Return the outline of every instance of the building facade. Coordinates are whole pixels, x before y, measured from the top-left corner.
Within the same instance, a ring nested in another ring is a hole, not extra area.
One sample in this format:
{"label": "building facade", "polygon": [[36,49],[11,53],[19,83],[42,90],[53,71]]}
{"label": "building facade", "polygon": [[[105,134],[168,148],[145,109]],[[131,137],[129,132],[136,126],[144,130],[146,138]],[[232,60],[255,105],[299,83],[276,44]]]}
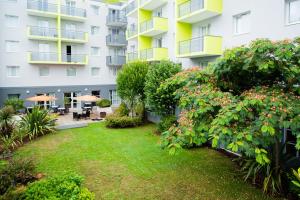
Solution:
{"label": "building facade", "polygon": [[[85,0],[1,0],[0,5],[0,24],[2,28],[0,32],[0,106],[7,98],[16,97],[24,99],[32,96],[45,94],[57,97],[56,102],[39,102],[46,107],[52,104],[63,106],[67,104],[72,108],[78,108],[80,103],[72,98],[80,95],[91,94],[112,100],[113,104],[118,104],[120,100],[117,96],[115,82],[117,71],[125,62],[125,55],[127,44],[125,36],[125,31],[127,24],[126,18],[121,9],[121,5],[108,5],[99,1]],[[33,104],[26,101],[26,105]]]}
{"label": "building facade", "polygon": [[273,40],[293,39],[300,36],[300,0],[252,0],[250,1],[244,0],[144,0],[130,0],[127,4],[125,8],[128,19],[127,37],[128,41],[128,47],[127,62],[139,59],[150,61],[156,61],[164,59],[169,59],[175,62],[182,63],[183,67],[187,67],[196,66],[205,67],[208,63],[213,61],[220,56],[225,49],[248,44],[253,40],[260,38],[267,38]]}

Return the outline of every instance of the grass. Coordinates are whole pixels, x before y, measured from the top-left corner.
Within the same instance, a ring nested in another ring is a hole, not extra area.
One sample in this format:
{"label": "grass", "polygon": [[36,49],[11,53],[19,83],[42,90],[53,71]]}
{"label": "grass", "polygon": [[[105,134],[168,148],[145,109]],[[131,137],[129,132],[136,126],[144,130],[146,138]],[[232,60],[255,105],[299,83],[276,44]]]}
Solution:
{"label": "grass", "polygon": [[22,147],[17,151],[15,156],[34,158],[37,163],[38,171],[50,176],[65,173],[65,171],[77,172],[85,177],[85,185],[96,194],[96,199],[202,199],[200,200],[208,199],[213,200],[220,199],[224,200],[235,199],[253,199],[257,200],[262,199],[266,200],[271,199],[265,195],[258,189],[242,181],[240,176],[231,160],[220,153],[211,149],[205,148],[190,150],[182,150],[175,156],[170,156],[167,151],[161,149],[159,143],[159,137],[152,134],[155,125],[146,125],[142,127],[129,129],[109,129],[105,128],[103,123],[97,123],[85,128],[71,129],[42,137]]}

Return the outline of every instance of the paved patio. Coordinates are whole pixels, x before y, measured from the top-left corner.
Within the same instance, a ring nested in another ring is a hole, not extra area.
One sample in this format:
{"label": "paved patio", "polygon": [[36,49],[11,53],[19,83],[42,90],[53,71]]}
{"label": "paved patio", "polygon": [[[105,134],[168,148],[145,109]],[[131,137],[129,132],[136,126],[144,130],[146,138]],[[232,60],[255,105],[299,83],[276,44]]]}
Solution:
{"label": "paved patio", "polygon": [[96,119],[100,117],[95,116],[97,115],[91,114],[91,115],[90,119],[87,119],[73,120],[73,114],[71,113],[70,113],[63,115],[59,115],[57,120],[57,124],[56,128],[59,130],[67,129],[71,128],[75,128],[84,127],[88,126],[89,123],[95,123],[103,121],[104,120],[99,121],[95,120],[92,119]]}

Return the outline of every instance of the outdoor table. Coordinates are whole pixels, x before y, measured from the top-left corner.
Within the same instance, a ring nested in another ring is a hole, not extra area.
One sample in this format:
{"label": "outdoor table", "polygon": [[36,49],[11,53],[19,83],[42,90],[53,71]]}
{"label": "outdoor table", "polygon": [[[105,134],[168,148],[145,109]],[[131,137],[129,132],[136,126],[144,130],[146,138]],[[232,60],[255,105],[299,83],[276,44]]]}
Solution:
{"label": "outdoor table", "polygon": [[64,115],[65,108],[58,108],[58,110],[60,114],[60,115]]}
{"label": "outdoor table", "polygon": [[59,106],[51,106],[51,109],[55,112],[53,113],[57,113]]}

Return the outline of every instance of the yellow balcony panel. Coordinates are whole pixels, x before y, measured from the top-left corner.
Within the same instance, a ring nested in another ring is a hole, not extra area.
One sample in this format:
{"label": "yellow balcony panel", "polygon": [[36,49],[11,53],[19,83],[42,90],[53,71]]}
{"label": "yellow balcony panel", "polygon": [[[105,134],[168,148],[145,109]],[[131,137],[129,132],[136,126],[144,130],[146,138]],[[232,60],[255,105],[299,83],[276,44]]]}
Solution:
{"label": "yellow balcony panel", "polygon": [[61,33],[61,41],[63,42],[80,43],[87,43],[88,41],[88,33],[79,31],[62,30]]}
{"label": "yellow balcony panel", "polygon": [[203,37],[193,38],[189,40],[181,41],[178,44],[178,53],[177,57],[179,57],[184,58],[182,57],[191,58],[201,57],[212,56],[218,56],[222,55],[222,37],[216,36],[205,36]]}
{"label": "yellow balcony panel", "polygon": [[136,30],[127,30],[126,33],[126,40],[132,40],[137,39],[138,33],[138,31]]}
{"label": "yellow balcony panel", "polygon": [[53,28],[40,27],[36,26],[31,26],[27,27],[27,34],[28,38],[32,40],[49,41],[57,41],[58,39],[57,29]]}
{"label": "yellow balcony panel", "polygon": [[139,57],[141,60],[148,61],[157,61],[164,60],[168,59],[168,49],[166,48],[152,48],[148,49],[145,49],[140,51],[140,53]]}
{"label": "yellow balcony panel", "polygon": [[62,54],[64,55],[59,55],[59,53],[53,52],[29,52],[28,55],[28,63],[33,64],[39,64],[58,65],[87,65],[88,63],[88,56],[86,55],[78,55],[80,54],[72,55],[68,55]]}
{"label": "yellow balcony panel", "polygon": [[31,15],[37,16],[44,17],[56,18],[58,14],[58,5],[56,4],[47,3],[46,1],[28,0],[27,1],[27,12],[30,16]]}
{"label": "yellow balcony panel", "polygon": [[146,21],[141,23],[140,26],[140,35],[145,36],[151,37],[157,35],[164,33],[168,31],[168,19],[166,18],[158,17],[154,17],[150,20],[148,20]]}
{"label": "yellow balcony panel", "polygon": [[136,52],[130,52],[132,53],[128,53],[126,57],[126,63],[128,63],[133,62],[138,60],[138,53]]}
{"label": "yellow balcony panel", "polygon": [[222,10],[223,0],[188,0],[178,5],[177,10],[177,20],[181,22],[190,23],[194,23],[213,17],[221,14]]}
{"label": "yellow balcony panel", "polygon": [[153,10],[162,6],[168,2],[168,0],[140,0],[140,8],[146,10]]}
{"label": "yellow balcony panel", "polygon": [[79,8],[68,6],[61,6],[60,11],[61,9],[60,17],[61,15],[61,19],[63,19],[73,21],[77,21],[81,22],[85,21],[87,17],[85,9]]}

